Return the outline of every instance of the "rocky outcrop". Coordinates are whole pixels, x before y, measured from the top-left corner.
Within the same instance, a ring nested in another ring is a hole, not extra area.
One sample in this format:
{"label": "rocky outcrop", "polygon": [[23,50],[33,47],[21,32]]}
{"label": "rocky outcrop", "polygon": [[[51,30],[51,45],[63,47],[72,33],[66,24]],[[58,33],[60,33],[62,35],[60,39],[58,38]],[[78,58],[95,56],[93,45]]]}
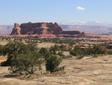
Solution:
{"label": "rocky outcrop", "polygon": [[19,24],[17,23],[15,23],[14,26],[13,30],[11,34],[16,35],[21,35],[21,29]]}
{"label": "rocky outcrop", "polygon": [[28,22],[30,23],[24,23],[20,25],[17,23],[14,24],[14,27],[12,31],[11,35],[35,35],[39,37],[46,38],[62,37],[68,36],[69,37],[73,37],[73,36],[81,33],[78,31],[63,31],[61,27],[56,23],[40,22],[42,23],[34,23]]}
{"label": "rocky outcrop", "polygon": [[[42,34],[43,30],[46,29],[47,26],[47,31],[49,31],[49,33],[56,34],[60,33],[62,30],[60,26],[59,27],[57,23],[48,23],[44,22],[40,23],[34,23],[28,22],[30,23],[24,23],[20,25],[16,23],[11,34],[14,35],[12,34],[17,34],[18,32],[16,31],[20,31],[21,36],[23,34]],[[21,30],[18,30],[19,27]]]}

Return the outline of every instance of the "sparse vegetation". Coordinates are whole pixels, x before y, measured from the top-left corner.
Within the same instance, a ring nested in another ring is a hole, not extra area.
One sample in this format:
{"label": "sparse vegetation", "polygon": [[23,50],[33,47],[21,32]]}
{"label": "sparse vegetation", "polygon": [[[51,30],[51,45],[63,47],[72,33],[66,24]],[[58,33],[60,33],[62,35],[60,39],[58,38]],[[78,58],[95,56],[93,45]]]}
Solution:
{"label": "sparse vegetation", "polygon": [[98,45],[94,45],[93,47],[82,48],[78,46],[79,47],[74,47],[74,48],[70,50],[70,54],[74,56],[80,56],[77,58],[81,58],[85,56],[90,56],[88,55],[96,57],[97,55],[102,54],[106,54],[107,52],[107,48],[106,48],[103,46]]}
{"label": "sparse vegetation", "polygon": [[[42,67],[43,65],[46,69],[46,72],[48,72],[52,73],[57,71],[64,70],[64,67],[60,65],[64,57],[64,54],[63,54],[66,50],[66,52],[70,52],[71,56],[75,56],[79,59],[83,58],[85,56],[91,56],[95,57],[99,55],[110,54],[112,54],[112,49],[107,47],[107,45],[103,44],[91,44],[86,43],[86,45],[81,42],[79,43],[75,43],[77,42],[70,39],[37,39],[35,41],[31,39],[29,41],[25,40],[25,42],[21,42],[24,40],[17,40],[11,41],[7,44],[3,46],[0,46],[0,54],[3,55],[7,56],[7,61],[3,62],[2,65],[9,66],[12,73],[15,73],[21,75],[26,75],[33,74],[39,70],[39,71],[43,70]],[[38,46],[34,43],[41,42],[50,42],[48,41],[55,43],[54,46],[46,48],[38,48]]]}
{"label": "sparse vegetation", "polygon": [[[35,46],[31,44],[23,44],[25,43],[18,41],[14,41],[16,42],[10,42],[6,45],[4,47],[4,51],[2,53],[3,55],[7,55],[8,57],[7,61],[3,62],[2,65],[5,66],[3,65],[7,66],[6,65],[10,66],[10,70],[12,73],[16,73],[20,75],[21,73],[22,75],[25,74],[23,75],[33,74],[37,69],[40,70],[42,64],[45,63],[46,72],[47,71],[48,71],[52,73],[52,72],[59,71],[60,68],[58,67],[62,61],[62,57],[60,56],[59,55],[58,51],[60,50],[56,47],[58,46],[55,46],[51,48],[47,49],[48,48],[43,48],[39,49]],[[56,48],[58,49],[55,49]]]}
{"label": "sparse vegetation", "polygon": [[[40,66],[41,65],[43,61],[41,57],[39,57],[41,56],[37,54],[39,53],[34,52],[30,52],[26,54],[21,54],[17,55],[15,59],[12,59],[10,69],[11,72],[15,73],[21,75],[19,74],[25,75],[34,74],[34,73],[37,69],[37,67],[40,68],[37,66]],[[39,70],[41,69],[38,69],[38,71]]]}
{"label": "sparse vegetation", "polygon": [[36,47],[30,44],[27,45],[19,41],[14,41],[16,42],[10,42],[6,45],[4,46],[4,50],[3,55],[7,55],[8,56],[8,60],[7,61],[2,63],[2,65],[11,65],[12,59],[16,59],[16,56],[20,54],[26,54],[30,52],[32,52],[38,49],[34,48]]}

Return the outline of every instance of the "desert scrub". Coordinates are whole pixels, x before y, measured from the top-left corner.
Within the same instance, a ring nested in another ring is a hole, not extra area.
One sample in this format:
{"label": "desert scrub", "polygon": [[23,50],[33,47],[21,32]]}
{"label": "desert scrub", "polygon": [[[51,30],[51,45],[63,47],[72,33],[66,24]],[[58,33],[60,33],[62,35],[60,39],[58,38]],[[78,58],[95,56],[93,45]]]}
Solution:
{"label": "desert scrub", "polygon": [[59,71],[61,67],[59,67],[60,63],[62,62],[62,58],[60,56],[56,55],[51,55],[47,58],[46,63],[46,70],[52,73],[53,72]]}
{"label": "desert scrub", "polygon": [[30,52],[26,54],[20,54],[16,55],[16,58],[12,59],[11,63],[10,68],[9,70],[13,73],[15,73],[21,75],[25,75],[34,74],[35,71],[37,71],[37,69],[40,70],[39,67],[40,69],[39,65],[40,67],[43,62],[43,60],[38,53],[32,52]]}
{"label": "desert scrub", "polygon": [[104,46],[96,45],[95,45],[92,47],[83,48],[79,47],[74,47],[74,48],[70,50],[70,54],[74,56],[77,56],[79,58],[83,58],[85,56],[93,56],[94,57],[101,54],[107,54],[107,50]]}

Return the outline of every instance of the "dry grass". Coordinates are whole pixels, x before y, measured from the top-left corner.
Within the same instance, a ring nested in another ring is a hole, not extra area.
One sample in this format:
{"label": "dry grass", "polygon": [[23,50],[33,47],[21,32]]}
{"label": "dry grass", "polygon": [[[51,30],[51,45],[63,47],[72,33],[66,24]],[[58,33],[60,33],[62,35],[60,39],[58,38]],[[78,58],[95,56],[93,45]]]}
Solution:
{"label": "dry grass", "polygon": [[0,45],[5,45],[9,42],[7,40],[0,40]]}
{"label": "dry grass", "polygon": [[[62,64],[66,66],[65,69],[66,74],[65,72],[65,74],[57,75],[45,75],[32,80],[22,80],[14,78],[1,78],[0,81],[0,85],[112,85],[112,56],[100,56],[102,57],[94,58],[86,57],[80,60],[76,60],[75,58],[65,59]],[[1,68],[0,71],[4,72],[3,71],[3,68],[6,73],[7,71],[6,72],[7,69],[3,67],[1,71]]]}
{"label": "dry grass", "polygon": [[37,46],[40,48],[49,48],[55,45],[55,43],[48,43],[50,42],[46,43],[48,42],[44,42],[42,43],[37,43]]}

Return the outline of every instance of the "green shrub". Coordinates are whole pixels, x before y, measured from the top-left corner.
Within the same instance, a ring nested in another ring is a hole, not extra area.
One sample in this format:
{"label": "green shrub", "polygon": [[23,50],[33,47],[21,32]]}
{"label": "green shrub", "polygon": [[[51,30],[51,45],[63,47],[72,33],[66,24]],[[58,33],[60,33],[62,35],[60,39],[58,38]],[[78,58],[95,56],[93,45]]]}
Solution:
{"label": "green shrub", "polygon": [[11,62],[10,71],[14,73],[25,75],[32,74],[37,70],[37,67],[41,65],[43,61],[42,60],[42,59],[38,53],[32,52],[30,52],[26,54],[20,54],[16,55],[16,58],[12,58]]}
{"label": "green shrub", "polygon": [[107,53],[107,49],[103,46],[98,45],[100,46],[96,45],[92,47],[94,48],[91,49],[91,54],[95,56],[99,55],[100,54],[106,54]]}
{"label": "green shrub", "polygon": [[87,50],[84,48],[75,47],[75,49],[74,47],[71,51],[70,49],[70,54],[74,56],[78,56],[82,57],[86,55],[87,55]]}
{"label": "green shrub", "polygon": [[45,61],[46,72],[47,71],[48,71],[52,73],[53,72],[61,70],[58,66],[59,66],[62,61],[62,57],[59,55],[63,54],[58,50],[61,50],[57,47],[59,46],[55,46],[48,49],[44,48],[41,48],[39,52],[41,55],[41,57],[42,55]]}
{"label": "green shrub", "polygon": [[70,54],[74,56],[79,56],[81,58],[85,56],[90,56],[88,55],[92,56],[96,56],[100,54],[106,54],[107,53],[107,49],[103,46],[98,45],[100,46],[96,45],[92,46],[94,47],[83,48],[79,47],[76,47],[71,50],[70,49]]}
{"label": "green shrub", "polygon": [[10,70],[12,73],[23,74],[32,74],[36,71],[37,67],[40,68],[42,67],[40,66],[44,63],[42,62],[45,62],[45,66],[47,71],[51,72],[51,73],[62,69],[60,68],[59,67],[59,66],[62,61],[61,52],[59,51],[60,49],[56,47],[52,47],[54,48],[52,49],[41,48],[40,50],[35,46],[31,44],[25,44],[19,41],[14,41],[16,42],[9,42],[5,47],[4,45],[4,50],[3,54],[8,56],[8,57],[7,61],[3,62],[2,65],[6,65],[10,66]]}
{"label": "green shrub", "polygon": [[59,66],[62,61],[62,58],[60,56],[54,55],[50,55],[48,59],[46,61],[46,70],[52,73],[53,72],[55,72],[59,70],[60,69]]}
{"label": "green shrub", "polygon": [[11,63],[11,61],[14,57],[15,59],[17,55],[22,54],[26,54],[30,52],[37,51],[37,48],[34,48],[36,47],[30,44],[27,44],[27,45],[19,41],[14,41],[16,42],[10,42],[5,46],[4,47],[4,53],[3,54],[8,56],[8,57],[7,61],[3,62],[2,65],[9,65],[10,67]]}
{"label": "green shrub", "polygon": [[42,48],[39,50],[39,54],[42,56],[40,57],[43,57],[46,61],[47,59],[48,58],[50,54],[47,48]]}
{"label": "green shrub", "polygon": [[0,46],[0,55],[3,55],[4,53],[4,48],[1,44]]}
{"label": "green shrub", "polygon": [[3,62],[2,65],[6,65],[10,66],[10,70],[12,73],[25,74],[33,74],[36,70],[37,66],[39,69],[42,63],[43,63],[43,59],[40,54],[39,52],[38,54],[38,50],[34,45],[30,44],[25,44],[19,41],[14,41],[16,42],[10,42],[5,46],[4,47],[4,55],[7,55],[8,57],[7,61]]}

